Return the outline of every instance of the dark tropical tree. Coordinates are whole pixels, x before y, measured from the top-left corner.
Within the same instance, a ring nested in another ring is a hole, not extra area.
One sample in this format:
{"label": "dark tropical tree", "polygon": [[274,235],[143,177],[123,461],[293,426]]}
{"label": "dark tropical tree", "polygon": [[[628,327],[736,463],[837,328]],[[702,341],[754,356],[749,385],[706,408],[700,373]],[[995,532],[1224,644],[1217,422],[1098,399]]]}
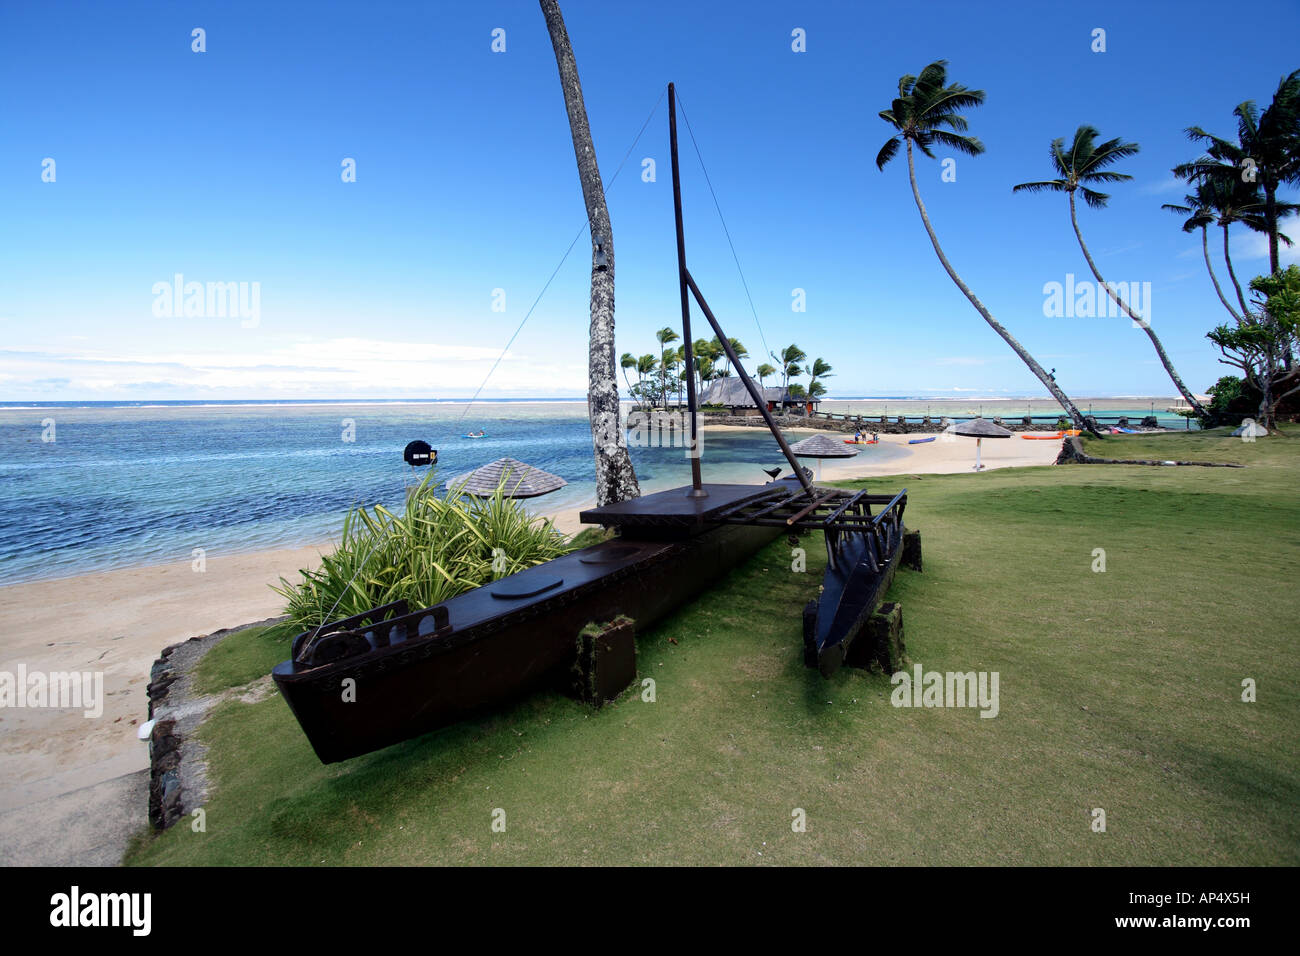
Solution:
{"label": "dark tropical tree", "polygon": [[1208,416],[1208,412],[1183,382],[1149,321],[1138,315],[1102,276],[1085,243],[1077,218],[1076,192],[1081,193],[1086,204],[1091,208],[1100,209],[1106,206],[1110,196],[1088,187],[1131,180],[1132,176],[1106,169],[1114,163],[1137,154],[1140,147],[1117,138],[1097,144],[1099,133],[1093,126],[1081,125],[1076,131],[1067,151],[1063,138],[1053,139],[1051,146],[1051,161],[1060,178],[1019,184],[1013,187],[1013,192],[1032,192],[1051,191],[1065,193],[1068,198],[1070,217],[1077,240],[1091,271],[1099,285],[1123,312],[1146,332],[1162,364],[1174,385],[1198,416]]}
{"label": "dark tropical tree", "polygon": [[1186,132],[1191,141],[1203,143],[1212,163],[1187,164],[1174,171],[1184,174],[1198,165],[1207,166],[1211,175],[1244,177],[1248,182],[1258,182],[1264,193],[1264,215],[1267,225],[1271,274],[1279,271],[1279,223],[1285,213],[1277,199],[1277,190],[1282,183],[1300,184],[1300,69],[1280,79],[1271,104],[1261,114],[1254,100],[1244,101],[1233,110],[1238,122],[1237,142],[1214,135],[1198,126],[1189,127]]}
{"label": "dark tropical tree", "polygon": [[1048,373],[989,311],[957,273],[942,250],[919,192],[915,170],[914,149],[933,159],[932,147],[938,146],[971,156],[984,153],[984,146],[977,138],[965,135],[969,124],[960,111],[982,105],[985,92],[947,83],[946,60],[938,60],[925,67],[918,76],[906,75],[900,78],[897,95],[889,109],[880,112],[880,118],[894,127],[898,133],[886,142],[877,155],[876,164],[881,171],[905,145],[912,193],[924,226],[937,256],[948,275],[988,324],[1016,353],[1071,417],[1076,428],[1088,427],[1078,409]]}
{"label": "dark tropical tree", "polygon": [[592,242],[589,343],[589,381],[588,402],[595,463],[596,495],[599,506],[639,497],[639,487],[627,447],[622,423],[615,365],[615,312],[614,289],[615,261],[611,224],[572,47],[557,0],[539,0],[555,54]]}
{"label": "dark tropical tree", "polygon": [[1287,366],[1286,357],[1292,353],[1300,340],[1300,267],[1294,265],[1267,276],[1258,276],[1249,283],[1256,296],[1255,309],[1233,328],[1224,323],[1206,335],[1219,349],[1223,357],[1218,361],[1242,370],[1248,384],[1260,395],[1257,423],[1268,429],[1277,429],[1277,406],[1285,399],[1300,391],[1300,366]]}

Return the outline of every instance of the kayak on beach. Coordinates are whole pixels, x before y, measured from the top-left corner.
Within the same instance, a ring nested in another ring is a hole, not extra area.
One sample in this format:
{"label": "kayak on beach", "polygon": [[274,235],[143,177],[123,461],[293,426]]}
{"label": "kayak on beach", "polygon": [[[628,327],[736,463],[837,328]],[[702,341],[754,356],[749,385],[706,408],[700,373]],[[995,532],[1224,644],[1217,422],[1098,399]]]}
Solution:
{"label": "kayak on beach", "polygon": [[1074,437],[1081,434],[1080,429],[1068,429],[1059,431],[1051,435],[1039,435],[1021,434],[1020,438],[1029,440],[1057,440],[1066,437]]}
{"label": "kayak on beach", "polygon": [[844,444],[865,445],[870,445],[879,444],[878,440],[868,440],[858,441],[847,439],[843,440]]}
{"label": "kayak on beach", "polygon": [[937,439],[935,436],[930,436],[932,437],[917,439],[912,439],[908,441],[908,444],[915,444],[933,442]]}

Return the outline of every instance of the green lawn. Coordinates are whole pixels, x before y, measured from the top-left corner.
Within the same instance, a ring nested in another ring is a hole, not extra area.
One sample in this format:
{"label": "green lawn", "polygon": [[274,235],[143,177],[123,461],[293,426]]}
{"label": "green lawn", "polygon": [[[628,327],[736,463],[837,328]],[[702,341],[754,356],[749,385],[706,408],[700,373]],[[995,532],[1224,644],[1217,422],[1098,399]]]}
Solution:
{"label": "green lawn", "polygon": [[[158,838],[140,839],[127,859],[134,864],[548,864],[1300,864],[1300,671],[1296,649],[1300,539],[1300,428],[1285,435],[1248,444],[1219,433],[1115,438],[1087,443],[1094,456],[1241,461],[1248,469],[1076,466],[872,481],[873,490],[909,487],[908,525],[924,533],[925,574],[900,570],[890,597],[903,603],[908,655],[928,670],[1000,672],[1000,715],[982,720],[975,709],[894,709],[887,676],[843,669],[828,681],[801,665],[799,608],[816,592],[823,560],[819,539],[807,537],[808,574],[791,573],[789,545],[778,540],[709,596],[638,639],[639,672],[657,681],[656,703],[630,693],[598,713],[557,695],[540,694],[508,710],[335,766],[320,766],[282,699],[224,704],[204,727],[214,785],[202,834],[182,823]],[[273,657],[255,632],[230,638],[204,673],[204,686],[243,683]],[[1258,703],[1241,702],[1243,678],[1257,681]],[[806,810],[807,832],[791,832],[793,809]],[[1106,811],[1107,832],[1092,832],[1092,810]],[[495,807],[506,812],[506,833],[490,828]],[[1106,550],[1106,572],[1091,571],[1097,547]]]}

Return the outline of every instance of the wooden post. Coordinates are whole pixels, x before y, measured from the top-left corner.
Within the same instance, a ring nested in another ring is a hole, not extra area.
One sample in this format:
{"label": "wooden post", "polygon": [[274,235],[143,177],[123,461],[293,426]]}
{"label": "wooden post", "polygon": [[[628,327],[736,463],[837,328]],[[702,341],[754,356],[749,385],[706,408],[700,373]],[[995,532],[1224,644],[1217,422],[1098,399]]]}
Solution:
{"label": "wooden post", "polygon": [[597,708],[614,699],[636,680],[635,624],[630,618],[620,617],[606,624],[589,624],[578,636],[574,663],[571,673],[570,691],[572,696]]}
{"label": "wooden post", "polygon": [[906,566],[918,572],[922,571],[922,554],[921,533],[917,531],[904,532],[901,563]]}

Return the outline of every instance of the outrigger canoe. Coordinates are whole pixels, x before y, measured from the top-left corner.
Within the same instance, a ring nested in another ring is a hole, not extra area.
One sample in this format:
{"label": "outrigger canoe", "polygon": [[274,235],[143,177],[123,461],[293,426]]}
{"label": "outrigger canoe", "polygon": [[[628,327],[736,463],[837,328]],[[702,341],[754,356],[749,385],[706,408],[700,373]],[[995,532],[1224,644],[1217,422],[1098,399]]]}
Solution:
{"label": "outrigger canoe", "polygon": [[[824,533],[828,560],[821,596],[804,609],[805,659],[829,677],[846,659],[882,600],[901,558],[906,488],[891,496],[814,486],[780,431],[685,264],[677,157],[675,91],[670,83],[668,95],[680,282],[694,297],[791,468],[791,478],[758,486],[702,483],[699,457],[692,458],[692,485],[581,511],[581,522],[617,529],[617,537],[466,591],[435,606],[414,610],[401,600],[303,632],[294,639],[290,659],[274,666],[273,680],[322,762],[336,762],[402,741],[519,697],[537,688],[594,678],[583,657],[610,656],[619,679],[602,684],[601,696],[622,691],[635,676],[635,650],[625,618],[640,631],[676,611],[779,535],[813,531]],[[588,645],[592,625],[622,630],[623,644]],[[683,298],[683,338],[688,376],[693,366],[689,303]],[[697,410],[693,387],[687,390],[692,421]]]}
{"label": "outrigger canoe", "polygon": [[879,444],[878,440],[857,441],[846,439],[842,443],[857,445],[870,445]]}
{"label": "outrigger canoe", "polygon": [[400,601],[296,636],[290,658],[273,668],[274,681],[322,763],[340,761],[407,739],[563,682],[573,662],[575,642],[585,626],[627,615],[640,631],[683,606],[778,535],[778,528],[714,524],[709,514],[746,501],[784,494],[780,486],[707,485],[710,496],[699,505],[679,488],[584,513],[586,521],[622,520],[619,537],[574,552],[451,598],[435,607],[412,609]]}

